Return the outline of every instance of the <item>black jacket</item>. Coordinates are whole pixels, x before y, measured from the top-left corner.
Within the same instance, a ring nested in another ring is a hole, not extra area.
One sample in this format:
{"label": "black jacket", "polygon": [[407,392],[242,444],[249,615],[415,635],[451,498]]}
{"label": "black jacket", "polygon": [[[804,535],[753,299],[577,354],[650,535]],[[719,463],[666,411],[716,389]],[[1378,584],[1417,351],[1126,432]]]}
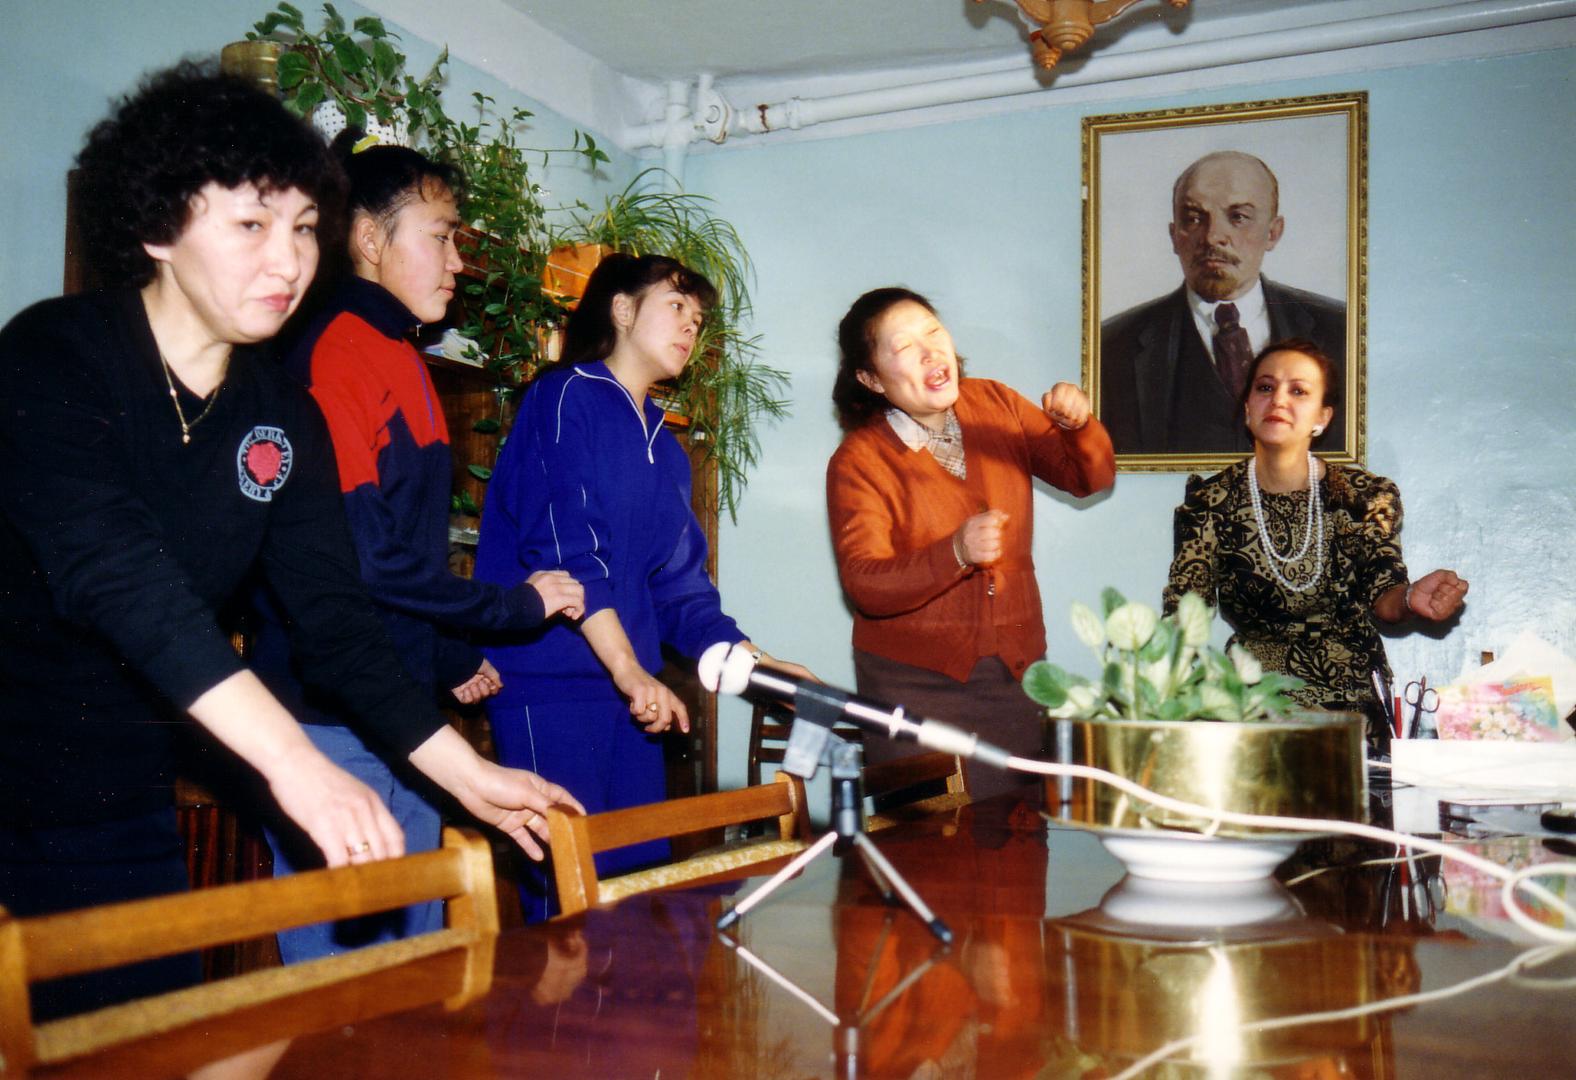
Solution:
{"label": "black jacket", "polygon": [[[1187,302],[1185,287],[1125,311],[1102,322],[1099,363],[1098,410],[1118,453],[1184,452],[1188,453],[1250,451],[1239,406],[1214,375]],[[1311,339],[1327,352],[1338,371],[1344,368],[1346,355],[1346,304],[1317,294],[1262,279],[1272,340],[1298,337]],[[1316,448],[1344,446],[1345,412],[1339,408]],[[1214,379],[1209,387],[1181,385],[1190,370],[1201,380]],[[1193,352],[1202,357],[1203,364],[1189,365]],[[1232,443],[1222,444],[1222,431]]]}
{"label": "black jacket", "polygon": [[[315,683],[334,688],[372,737],[402,757],[442,726],[442,717],[399,666],[359,581],[325,424],[309,396],[256,350],[237,348],[213,406],[185,444],[139,294],[129,290],[45,301],[19,314],[0,333],[0,823],[39,825],[109,820],[168,805],[174,727],[185,707],[242,667],[216,614],[259,572],[285,605],[304,668]],[[182,406],[189,423],[205,404],[186,393]]]}

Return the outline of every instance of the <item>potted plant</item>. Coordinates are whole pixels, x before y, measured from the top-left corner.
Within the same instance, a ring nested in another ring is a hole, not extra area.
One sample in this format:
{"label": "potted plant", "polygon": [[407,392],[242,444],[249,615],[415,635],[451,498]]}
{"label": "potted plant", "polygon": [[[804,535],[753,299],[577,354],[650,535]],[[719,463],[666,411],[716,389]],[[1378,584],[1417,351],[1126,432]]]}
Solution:
{"label": "potted plant", "polygon": [[548,210],[531,164],[555,154],[575,154],[591,168],[609,160],[592,137],[576,131],[572,147],[546,150],[523,147],[519,136],[532,114],[521,107],[502,113],[491,96],[473,92],[475,123],[454,119],[438,108],[428,120],[427,137],[431,154],[455,166],[466,179],[461,211],[467,223],[457,240],[465,266],[461,287],[461,336],[475,342],[494,389],[488,414],[472,419],[471,430],[484,438],[487,450],[457,473],[453,512],[470,517],[479,516],[482,494],[520,389],[554,356],[549,346],[569,309],[547,282],[547,253],[552,246],[546,223]]}
{"label": "potted plant", "polygon": [[443,116],[438,94],[448,53],[445,47],[427,74],[419,81],[405,73],[406,58],[397,47],[397,39],[376,16],[362,16],[348,24],[332,3],[323,4],[324,20],[319,29],[308,29],[302,11],[283,1],[248,31],[247,41],[276,41],[285,46],[277,61],[276,79],[284,104],[299,116],[310,118],[330,139],[347,125],[402,141],[415,137]]}
{"label": "potted plant", "polygon": [[465,288],[467,321],[460,333],[481,343],[487,354],[487,364],[510,385],[527,383],[547,360],[547,342],[568,311],[560,295],[545,285],[548,252],[552,246],[541,189],[531,168],[532,159],[574,153],[592,169],[610,160],[590,136],[576,131],[572,147],[547,150],[523,147],[518,134],[533,114],[519,107],[500,115],[495,99],[479,92],[473,94],[476,123],[455,120],[439,112],[428,126],[428,137],[434,155],[460,169],[466,184],[462,212],[468,224],[459,242],[468,272]]}
{"label": "potted plant", "polygon": [[[758,425],[762,419],[785,416],[788,404],[779,396],[787,381],[786,374],[761,362],[758,336],[746,335],[741,328],[751,309],[749,285],[754,272],[744,245],[733,226],[713,213],[710,198],[696,194],[659,190],[654,184],[661,170],[649,169],[636,176],[622,192],[607,199],[600,210],[577,215],[571,225],[556,232],[558,244],[575,250],[553,256],[571,272],[587,272],[598,251],[621,251],[637,255],[662,253],[705,275],[718,288],[719,302],[708,315],[689,366],[668,392],[665,408],[687,420],[690,440],[717,469],[717,507],[734,515],[749,471],[759,460]],[[595,249],[592,260],[583,257],[586,246]]]}
{"label": "potted plant", "polygon": [[[276,63],[277,84],[287,107],[306,117],[330,105],[345,123],[368,129],[384,121],[400,126],[429,153],[458,167],[466,178],[461,248],[467,267],[460,334],[476,342],[499,391],[495,411],[473,421],[472,431],[489,436],[507,431],[511,399],[552,357],[550,343],[568,310],[563,297],[549,285],[548,252],[556,245],[591,245],[594,249],[665,253],[706,274],[719,288],[721,301],[709,320],[693,360],[665,403],[689,423],[689,438],[717,468],[717,505],[734,513],[748,469],[758,462],[757,422],[786,413],[783,373],[759,363],[758,338],[743,335],[739,326],[749,311],[750,261],[733,226],[713,215],[705,197],[646,190],[651,171],[641,174],[597,213],[585,213],[554,236],[533,165],[553,154],[578,154],[592,169],[610,160],[591,136],[577,131],[570,147],[545,150],[523,146],[519,135],[532,113],[518,107],[503,114],[492,97],[474,93],[475,123],[450,117],[440,96],[447,49],[422,79],[409,77],[395,36],[374,16],[347,21],[330,2],[323,5],[323,25],[310,29],[300,9],[282,1],[247,33],[248,43],[277,43],[283,50]],[[473,461],[457,476],[456,513],[475,515],[492,454],[486,463]],[[601,256],[592,251],[584,272]]]}
{"label": "potted plant", "polygon": [[[1031,665],[1022,680],[1026,694],[1047,708],[1048,718],[1073,721],[1079,762],[1111,772],[1162,794],[1208,808],[1251,814],[1357,820],[1366,810],[1363,721],[1355,715],[1299,711],[1288,695],[1301,681],[1267,671],[1240,646],[1224,654],[1208,645],[1214,611],[1196,594],[1184,595],[1173,615],[1164,617],[1108,588],[1102,595],[1103,617],[1079,602],[1072,607],[1074,633],[1101,660],[1098,680],[1086,679],[1044,661]],[[1098,831],[1103,844],[1140,876],[1198,880],[1244,880],[1269,874],[1306,835],[1229,825],[1211,826],[1208,818],[1160,809],[1107,784],[1081,780],[1075,784],[1067,819]],[[1200,848],[1199,840],[1234,839],[1245,843]]]}

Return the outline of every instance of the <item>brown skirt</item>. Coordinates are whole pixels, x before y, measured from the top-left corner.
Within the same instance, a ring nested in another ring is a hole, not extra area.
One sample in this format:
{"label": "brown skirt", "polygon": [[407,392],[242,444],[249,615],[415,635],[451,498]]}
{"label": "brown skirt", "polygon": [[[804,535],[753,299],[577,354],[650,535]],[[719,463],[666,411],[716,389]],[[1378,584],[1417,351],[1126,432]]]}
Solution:
{"label": "brown skirt", "polygon": [[[946,675],[854,649],[856,683],[858,694],[890,705],[901,705],[911,717],[942,721],[978,734],[982,739],[1020,756],[1041,757],[1043,741],[1043,709],[1027,697],[1018,681],[999,657],[981,657],[963,684]],[[1033,777],[965,761],[965,774],[970,794],[975,800],[1037,783]],[[865,741],[865,759],[872,764],[927,751],[919,745],[868,735]]]}

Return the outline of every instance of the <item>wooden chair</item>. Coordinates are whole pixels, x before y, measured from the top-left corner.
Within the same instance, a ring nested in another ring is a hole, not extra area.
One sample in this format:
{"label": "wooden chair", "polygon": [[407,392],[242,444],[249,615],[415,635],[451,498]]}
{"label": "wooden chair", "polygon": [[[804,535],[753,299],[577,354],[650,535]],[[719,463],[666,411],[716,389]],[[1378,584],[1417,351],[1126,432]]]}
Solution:
{"label": "wooden chair", "polygon": [[[160,1046],[159,1073],[179,1072],[269,1041],[298,1031],[269,1027],[271,1019],[291,1016],[315,1030],[351,1023],[389,1007],[441,1000],[452,1010],[486,993],[491,981],[498,921],[491,852],[485,840],[475,833],[446,828],[440,850],[402,858],[29,918],[13,918],[0,909],[0,1075],[18,1075],[33,1067],[93,1057],[92,1075],[146,1075],[154,1042]],[[27,987],[32,983],[261,936],[289,927],[368,914],[438,898],[447,899],[446,929],[289,967],[267,969],[44,1023],[32,1023]],[[303,1007],[302,998],[355,978],[358,992],[331,996],[331,1007]],[[408,965],[421,965],[422,977],[378,981],[377,975]],[[260,1022],[232,1023],[243,1015]]]}
{"label": "wooden chair", "polygon": [[[866,766],[863,775],[864,793],[880,808],[866,818],[866,832],[874,832],[919,816],[955,809],[970,803],[961,758],[940,752],[930,752]],[[915,797],[906,802],[904,796],[911,793]]]}
{"label": "wooden chair", "polygon": [[[548,820],[557,890],[562,914],[570,915],[635,894],[675,884],[723,876],[737,869],[803,850],[808,829],[804,787],[800,779],[780,772],[772,783],[589,815],[556,808],[548,809]],[[593,857],[597,853],[655,839],[668,838],[768,818],[777,818],[778,838],[701,854],[685,860],[599,881]]]}
{"label": "wooden chair", "polygon": [[[756,704],[752,713],[747,762],[747,781],[751,786],[762,784],[762,765],[767,764],[782,764],[791,726],[791,716],[782,711],[763,704]],[[848,741],[863,743],[863,731],[854,724],[841,722],[834,725],[832,732]]]}

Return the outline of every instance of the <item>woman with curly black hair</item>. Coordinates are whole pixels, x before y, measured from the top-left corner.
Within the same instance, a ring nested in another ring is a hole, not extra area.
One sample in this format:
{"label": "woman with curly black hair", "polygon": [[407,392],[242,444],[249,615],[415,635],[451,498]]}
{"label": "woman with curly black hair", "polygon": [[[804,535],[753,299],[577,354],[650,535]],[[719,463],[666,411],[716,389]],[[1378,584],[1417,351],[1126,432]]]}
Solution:
{"label": "woman with curly black hair", "polygon": [[[500,769],[478,758],[401,669],[359,582],[322,417],[307,396],[254,348],[281,329],[314,276],[321,205],[338,198],[341,176],[318,137],[250,83],[184,65],[153,77],[93,130],[79,159],[90,235],[100,266],[120,288],[35,304],[0,330],[0,906],[28,915],[184,889],[188,883],[171,800],[175,722],[187,713],[260,773],[281,810],[303,828],[331,866],[402,854],[402,831],[371,790],[328,761],[235,653],[216,615],[256,572],[288,612],[301,671],[345,700],[366,732],[537,854],[530,830],[546,835],[540,812],[569,796],[529,773]],[[40,1016],[73,1011],[196,981],[196,958],[185,955],[35,994]]]}

